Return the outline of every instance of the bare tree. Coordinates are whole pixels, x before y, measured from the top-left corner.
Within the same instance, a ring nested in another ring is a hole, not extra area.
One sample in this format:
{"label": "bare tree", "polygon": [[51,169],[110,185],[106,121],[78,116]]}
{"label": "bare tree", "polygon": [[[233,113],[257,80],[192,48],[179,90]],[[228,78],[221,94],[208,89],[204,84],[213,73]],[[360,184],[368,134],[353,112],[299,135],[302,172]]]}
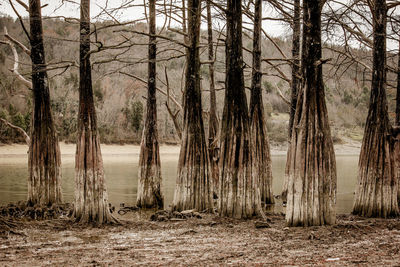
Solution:
{"label": "bare tree", "polygon": [[255,160],[253,161],[254,165],[254,176],[259,178],[259,184],[261,199],[265,204],[274,204],[274,197],[272,191],[272,173],[270,149],[269,141],[267,131],[261,86],[262,79],[261,62],[261,44],[262,10],[262,0],[256,0],[254,4],[255,7],[254,16],[253,47],[253,55],[252,78],[251,89],[250,112],[251,127],[252,139],[255,145],[254,152]]}
{"label": "bare tree", "polygon": [[158,139],[157,120],[156,91],[156,55],[157,51],[156,42],[157,40],[155,36],[156,32],[156,9],[155,0],[149,0],[149,45],[148,56],[149,60],[148,65],[148,78],[147,111],[140,149],[139,166],[138,192],[137,195],[137,206],[146,208],[150,208],[154,207],[159,208],[163,208],[163,197],[161,193],[161,180],[162,182]]}
{"label": "bare tree", "polygon": [[62,201],[61,184],[61,161],[60,150],[51,110],[49,84],[46,69],[45,53],[43,42],[43,33],[41,11],[41,4],[40,0],[29,0],[29,12],[30,32],[29,39],[31,47],[30,55],[32,62],[32,84],[34,105],[31,123],[31,134],[28,158],[29,164],[28,193],[28,204],[33,205],[37,204],[44,205],[50,205],[54,203],[59,203]]}
{"label": "bare tree", "polygon": [[[291,25],[293,30],[292,41],[292,62],[291,69],[292,73],[291,84],[290,112],[288,131],[288,138],[289,142],[291,141],[292,131],[297,102],[298,94],[300,90],[301,84],[301,67],[300,54],[301,22],[301,9],[300,0],[294,0],[293,7],[293,17]],[[283,188],[282,192],[282,196],[283,202],[287,202],[287,192],[288,180],[287,180],[289,169],[289,164],[287,164],[285,171],[286,175],[285,175]],[[289,150],[292,146],[288,146]],[[290,151],[286,154],[289,155]],[[286,161],[288,163],[291,161]]]}
{"label": "bare tree", "polygon": [[360,155],[359,164],[358,182],[353,209],[353,213],[358,215],[370,217],[385,217],[396,216],[399,214],[398,201],[398,180],[395,170],[395,166],[393,149],[394,147],[388,113],[386,94],[386,35],[387,13],[388,8],[385,0],[374,0],[368,3],[373,17],[373,65],[370,102],[369,108]]}
{"label": "bare tree", "polygon": [[178,165],[178,174],[173,204],[173,210],[195,209],[201,211],[206,209],[211,210],[213,206],[212,181],[209,162],[209,158],[203,123],[201,99],[199,43],[200,30],[201,0],[188,0],[188,47],[186,75],[184,97],[184,116],[182,142],[181,147]]}
{"label": "bare tree", "polygon": [[211,4],[211,0],[206,0],[207,19],[208,47],[208,60],[210,61],[209,65],[210,99],[209,122],[208,141],[209,139],[209,151],[211,170],[213,179],[214,189],[214,193],[217,193],[218,189],[219,170],[218,166],[219,154],[218,141],[217,137],[218,133],[218,124],[216,96],[215,87],[214,56],[213,32],[212,21]]}
{"label": "bare tree", "polygon": [[250,121],[244,84],[243,65],[242,38],[242,1],[237,0],[228,0],[226,9],[227,27],[227,31],[225,43],[226,63],[225,98],[221,129],[221,146],[219,190],[218,208],[220,215],[224,216],[240,218],[247,218],[253,216],[260,205],[260,200],[258,184],[258,177],[254,177],[252,170],[252,161],[254,156],[250,132]]}
{"label": "bare tree", "polygon": [[290,146],[288,158],[288,189],[286,215],[286,220],[289,226],[334,224],[336,220],[335,215],[336,191],[336,164],[326,107],[322,73],[322,64],[321,31],[321,12],[325,0],[303,0],[303,23],[302,58],[303,84],[302,91],[298,96]]}
{"label": "bare tree", "polygon": [[102,156],[100,146],[100,141],[97,126],[97,121],[93,95],[90,56],[90,0],[81,0],[80,23],[80,72],[79,95],[78,129],[77,136],[77,146],[75,160],[75,195],[74,216],[77,222],[84,223],[93,223],[97,224],[112,223],[117,222],[111,215],[108,204],[108,197],[105,183],[105,179]]}

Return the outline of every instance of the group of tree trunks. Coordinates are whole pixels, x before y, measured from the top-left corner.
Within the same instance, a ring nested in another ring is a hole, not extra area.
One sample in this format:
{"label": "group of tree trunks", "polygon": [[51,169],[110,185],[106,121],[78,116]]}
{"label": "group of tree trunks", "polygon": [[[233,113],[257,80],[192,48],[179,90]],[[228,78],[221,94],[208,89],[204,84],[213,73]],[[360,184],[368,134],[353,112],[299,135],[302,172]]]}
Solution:
{"label": "group of tree trunks", "polygon": [[[261,203],[273,204],[271,158],[262,98],[261,43],[262,0],[256,0],[254,4],[253,58],[250,107],[248,108],[244,82],[242,44],[242,0],[228,0],[226,10],[226,65],[225,100],[220,131],[218,131],[214,77],[213,34],[211,19],[211,1],[206,1],[208,31],[208,49],[210,80],[210,108],[208,142],[205,135],[201,101],[199,41],[201,17],[201,0],[188,0],[187,17],[188,25],[184,24],[187,66],[185,80],[183,129],[173,210],[195,209],[200,211],[213,209],[213,195],[218,196],[218,210],[220,215],[239,218],[249,218],[262,211]],[[322,71],[321,24],[321,13],[325,0],[304,0],[301,17],[300,0],[295,0],[293,22],[293,48],[291,113],[289,125],[289,143],[283,195],[287,202],[286,219],[289,226],[335,224],[336,182],[336,164],[325,99]],[[374,0],[370,5],[373,16],[373,69],[370,104],[360,156],[358,182],[355,198],[353,213],[364,216],[390,217],[399,215],[400,186],[398,181],[400,161],[398,139],[399,131],[391,127],[389,120],[386,93],[386,24],[387,8],[385,0]],[[80,72],[78,125],[75,174],[75,197],[74,216],[77,221],[83,223],[94,222],[99,224],[116,222],[109,210],[92,87],[90,55],[90,0],[81,0],[80,39]],[[28,204],[48,204],[61,203],[61,168],[60,151],[51,111],[49,90],[44,50],[40,0],[30,0],[29,4],[33,94],[34,102],[29,159]],[[149,0],[149,48],[147,114],[140,151],[137,205],[144,208],[163,208],[163,198],[161,190],[161,173],[157,126],[156,93],[156,0]],[[301,34],[300,21],[303,17],[303,33]],[[301,58],[300,62],[300,36],[302,36]],[[396,123],[398,127],[400,119],[399,114]]]}

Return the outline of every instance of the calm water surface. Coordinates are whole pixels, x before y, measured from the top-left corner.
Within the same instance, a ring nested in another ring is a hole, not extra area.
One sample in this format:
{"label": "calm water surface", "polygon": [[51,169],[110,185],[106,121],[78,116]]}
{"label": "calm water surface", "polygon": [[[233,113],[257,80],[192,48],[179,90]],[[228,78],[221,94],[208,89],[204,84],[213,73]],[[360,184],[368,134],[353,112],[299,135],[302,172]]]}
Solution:
{"label": "calm water surface", "polygon": [[[134,205],[136,201],[137,184],[138,176],[138,154],[123,154],[125,155],[104,156],[104,163],[109,199],[114,206],[118,207],[121,202],[127,205]],[[24,155],[0,155],[0,206],[11,202],[15,202],[26,199],[27,191],[27,178],[28,174],[27,165],[27,157]],[[337,213],[347,213],[351,212],[357,176],[358,155],[336,155],[338,180],[337,183]],[[163,182],[162,188],[164,193],[166,207],[172,202],[176,178],[178,153],[174,157],[169,156],[165,160],[161,154]],[[73,202],[74,180],[74,164],[72,155],[63,155],[62,182],[62,186],[64,202]],[[282,187],[286,156],[272,156],[273,179],[273,189],[275,196],[281,192]]]}

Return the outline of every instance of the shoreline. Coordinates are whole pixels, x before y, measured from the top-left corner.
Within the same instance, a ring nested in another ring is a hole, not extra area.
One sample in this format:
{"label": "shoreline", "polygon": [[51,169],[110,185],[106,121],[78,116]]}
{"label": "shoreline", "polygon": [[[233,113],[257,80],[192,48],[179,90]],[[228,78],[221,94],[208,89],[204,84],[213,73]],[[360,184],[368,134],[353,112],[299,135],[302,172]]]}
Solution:
{"label": "shoreline", "polygon": [[[105,144],[101,144],[102,155],[106,157],[110,156],[139,155],[140,149],[140,145],[127,144],[125,145]],[[28,146],[25,144],[0,144],[0,157],[15,156],[27,155],[28,150]],[[345,144],[340,144],[334,145],[336,155],[359,155],[361,146],[361,143],[347,143]],[[163,156],[179,155],[180,149],[180,145],[160,145],[160,154],[165,155]],[[60,148],[62,156],[74,156],[75,154],[76,145],[75,144],[60,142]],[[271,156],[285,156],[287,152],[287,145],[273,146],[271,144]]]}

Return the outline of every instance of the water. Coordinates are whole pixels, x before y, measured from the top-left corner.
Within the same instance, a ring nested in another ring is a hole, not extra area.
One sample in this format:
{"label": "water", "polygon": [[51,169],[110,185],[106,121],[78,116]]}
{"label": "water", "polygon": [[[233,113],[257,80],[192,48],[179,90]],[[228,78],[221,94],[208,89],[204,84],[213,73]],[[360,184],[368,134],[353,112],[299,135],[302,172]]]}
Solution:
{"label": "water", "polygon": [[[136,201],[136,197],[138,174],[138,153],[126,154],[119,155],[104,155],[104,163],[109,200],[114,206],[118,207],[121,202],[127,205],[134,205]],[[0,205],[25,200],[27,195],[27,178],[28,174],[27,165],[27,159],[26,155],[3,155],[0,155]],[[337,185],[337,212],[338,214],[351,212],[357,176],[358,155],[340,155],[336,157],[338,178]],[[174,152],[172,153],[161,153],[163,182],[162,187],[166,206],[172,202],[174,192],[177,169],[178,153]],[[74,159],[73,155],[63,155],[62,179],[62,186],[64,202],[73,202],[74,194]],[[272,157],[273,181],[273,191],[275,195],[280,194],[282,187],[286,156],[281,155]]]}

